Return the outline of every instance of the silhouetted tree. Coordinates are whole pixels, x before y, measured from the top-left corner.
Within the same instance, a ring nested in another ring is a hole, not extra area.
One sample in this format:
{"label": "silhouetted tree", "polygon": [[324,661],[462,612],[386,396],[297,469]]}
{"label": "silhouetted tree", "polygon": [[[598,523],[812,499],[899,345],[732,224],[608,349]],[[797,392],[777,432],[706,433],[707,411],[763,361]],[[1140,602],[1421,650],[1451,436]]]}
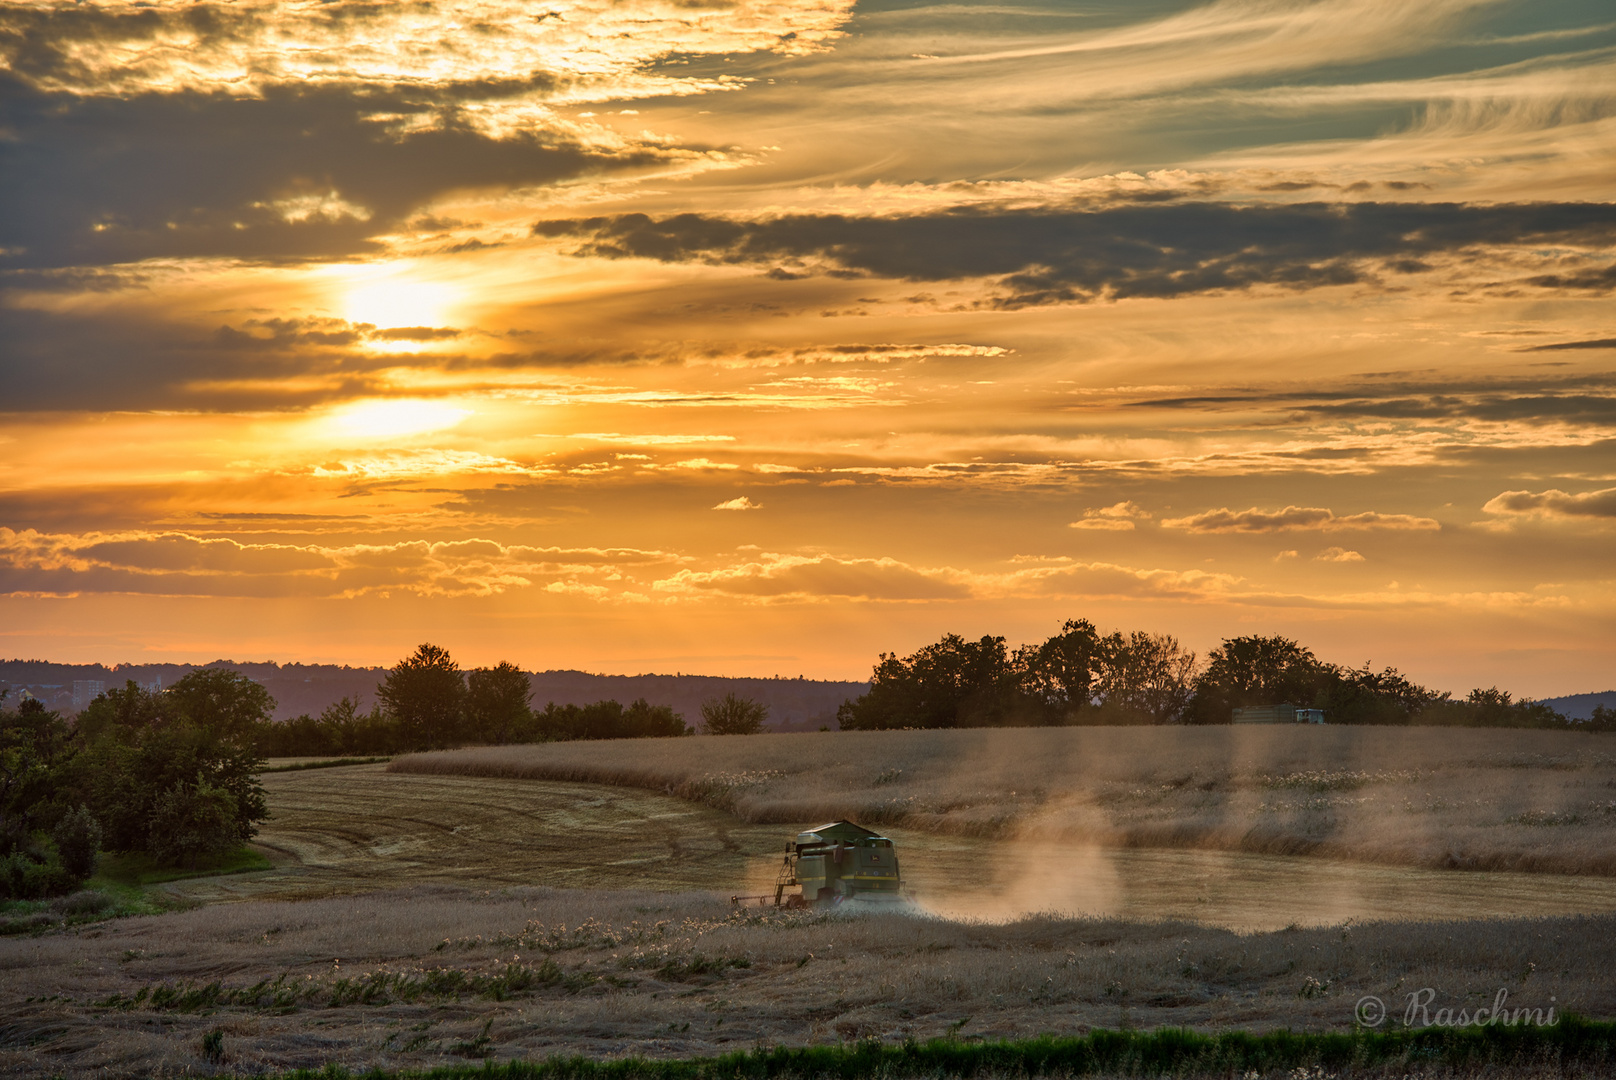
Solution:
{"label": "silhouetted tree", "polygon": [[532,728],[531,683],[527,674],[510,662],[501,662],[496,667],[474,669],[468,673],[466,702],[467,726],[471,735],[481,741],[494,744],[506,744],[525,736]]}
{"label": "silhouetted tree", "polygon": [[582,706],[548,704],[543,712],[535,715],[535,726],[540,737],[551,739],[610,739],[684,736],[693,733],[680,716],[666,705],[653,706],[641,697],[626,707],[614,700],[605,700]]}
{"label": "silhouetted tree", "polygon": [[763,703],[728,692],[723,697],[709,700],[700,707],[704,729],[708,734],[723,735],[744,735],[762,732],[768,709]]}
{"label": "silhouetted tree", "polygon": [[1126,636],[1118,632],[1108,635],[1099,644],[1093,692],[1102,723],[1170,723],[1180,716],[1193,695],[1196,655],[1183,649],[1174,637],[1135,631]]}
{"label": "silhouetted tree", "polygon": [[907,657],[882,653],[872,675],[870,691],[855,700],[844,703],[838,711],[838,724],[844,731],[908,727],[930,728],[992,726],[1016,722],[1016,715],[1042,714],[1041,704],[1033,695],[1021,692],[1019,675],[1008,654],[1003,637],[985,636],[974,643],[951,633],[933,645],[927,646]]}
{"label": "silhouetted tree", "polygon": [[1053,722],[1081,722],[1079,715],[1091,705],[1097,665],[1100,653],[1100,638],[1093,624],[1087,620],[1067,620],[1058,633],[1039,645],[1025,645],[1017,649],[1013,663],[1021,674],[1020,691],[1040,701]]}
{"label": "silhouetted tree", "polygon": [[1310,708],[1325,679],[1326,672],[1313,653],[1293,640],[1281,637],[1248,636],[1226,639],[1208,654],[1208,665],[1195,681],[1194,692],[1185,714],[1190,723],[1214,724],[1231,722],[1234,707],[1288,704]]}
{"label": "silhouetted tree", "polygon": [[396,664],[377,688],[378,700],[397,724],[403,747],[410,750],[447,747],[459,743],[464,734],[465,687],[461,671],[446,650],[428,643],[420,645],[415,653]]}

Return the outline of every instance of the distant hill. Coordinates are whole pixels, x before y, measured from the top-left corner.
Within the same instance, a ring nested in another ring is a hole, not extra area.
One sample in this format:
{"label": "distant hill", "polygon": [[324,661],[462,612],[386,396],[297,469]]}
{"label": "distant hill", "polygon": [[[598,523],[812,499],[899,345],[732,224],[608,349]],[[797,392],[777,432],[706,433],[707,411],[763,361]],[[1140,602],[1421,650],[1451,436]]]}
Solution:
{"label": "distant hill", "polygon": [[1541,703],[1547,705],[1568,718],[1576,720],[1586,720],[1590,718],[1594,709],[1598,706],[1602,705],[1610,709],[1616,709],[1616,689],[1602,692],[1586,693],[1541,699]]}
{"label": "distant hill", "polygon": [[[815,730],[825,725],[835,730],[835,711],[844,700],[867,692],[868,683],[787,678],[737,678],[689,675],[599,675],[570,670],[550,670],[529,675],[538,709],[552,701],[558,704],[586,704],[609,698],[627,703],[642,696],[653,705],[668,705],[693,725],[699,724],[701,703],[730,692],[762,702],[769,708],[768,726],[778,731]],[[202,668],[225,668],[239,672],[262,684],[276,700],[275,718],[281,720],[306,713],[315,715],[344,696],[356,696],[367,709],[375,700],[375,687],[386,676],[386,668],[218,660],[207,664],[77,665],[30,660],[0,661],[0,688],[10,688],[13,702],[24,689],[53,708],[73,712],[73,682],[95,680],[110,688],[131,680],[146,686],[169,686],[189,672]]]}

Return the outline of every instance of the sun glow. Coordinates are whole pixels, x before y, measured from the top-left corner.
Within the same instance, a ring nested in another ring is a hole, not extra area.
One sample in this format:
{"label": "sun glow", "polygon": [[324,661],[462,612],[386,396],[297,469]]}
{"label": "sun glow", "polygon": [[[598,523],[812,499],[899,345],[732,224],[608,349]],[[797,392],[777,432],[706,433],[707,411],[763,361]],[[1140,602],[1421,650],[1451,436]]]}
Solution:
{"label": "sun glow", "polygon": [[458,424],[472,414],[471,410],[454,407],[441,402],[416,399],[367,401],[344,407],[331,414],[328,422],[333,434],[349,437],[380,438],[415,435],[448,429]]}
{"label": "sun glow", "polygon": [[448,320],[448,311],[459,298],[459,290],[450,285],[414,280],[394,271],[381,276],[368,275],[353,282],[343,293],[342,306],[344,316],[349,322],[369,324],[381,329],[408,327],[442,327]]}

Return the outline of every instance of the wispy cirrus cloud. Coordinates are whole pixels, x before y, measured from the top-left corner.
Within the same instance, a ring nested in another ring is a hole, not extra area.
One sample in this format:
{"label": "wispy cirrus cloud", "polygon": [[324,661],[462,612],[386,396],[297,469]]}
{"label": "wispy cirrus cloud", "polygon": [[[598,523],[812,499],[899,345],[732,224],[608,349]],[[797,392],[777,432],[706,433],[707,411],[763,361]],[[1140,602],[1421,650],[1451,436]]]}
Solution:
{"label": "wispy cirrus cloud", "polygon": [[1402,514],[1385,514],[1369,511],[1339,516],[1328,508],[1288,506],[1280,510],[1270,511],[1254,508],[1240,511],[1222,508],[1183,517],[1164,519],[1161,527],[1196,533],[1239,533],[1256,534],[1297,531],[1315,531],[1326,532],[1356,530],[1437,531],[1442,525],[1434,519]]}

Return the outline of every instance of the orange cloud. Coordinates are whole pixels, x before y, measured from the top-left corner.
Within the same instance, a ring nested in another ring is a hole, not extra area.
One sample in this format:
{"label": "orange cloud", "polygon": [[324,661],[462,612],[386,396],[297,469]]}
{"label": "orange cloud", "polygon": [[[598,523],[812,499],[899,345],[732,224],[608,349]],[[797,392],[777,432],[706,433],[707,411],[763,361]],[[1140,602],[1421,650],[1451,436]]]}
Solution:
{"label": "orange cloud", "polygon": [[1240,511],[1223,508],[1185,517],[1165,519],[1161,523],[1164,528],[1179,529],[1194,533],[1266,533],[1296,531],[1332,531],[1376,529],[1410,531],[1436,531],[1441,529],[1440,523],[1434,519],[1401,514],[1366,512],[1339,516],[1327,508],[1293,506],[1277,511],[1266,511],[1256,508]]}

